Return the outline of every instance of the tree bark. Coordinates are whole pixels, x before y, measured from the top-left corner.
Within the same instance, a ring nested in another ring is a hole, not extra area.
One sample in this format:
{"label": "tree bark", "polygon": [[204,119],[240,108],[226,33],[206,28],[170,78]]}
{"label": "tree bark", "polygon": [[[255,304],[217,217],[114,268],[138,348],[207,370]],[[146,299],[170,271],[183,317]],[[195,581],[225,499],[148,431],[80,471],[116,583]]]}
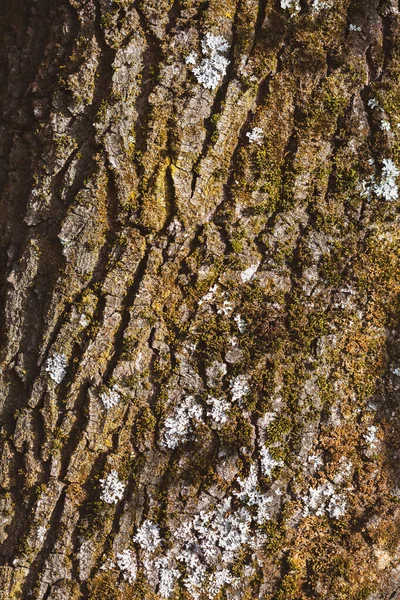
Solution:
{"label": "tree bark", "polygon": [[1,269],[0,476],[0,599],[58,600],[178,599],[275,600],[386,600],[400,598],[399,347],[400,237],[397,179],[400,166],[400,22],[398,2],[389,0],[4,0],[0,9],[2,78],[0,260]]}

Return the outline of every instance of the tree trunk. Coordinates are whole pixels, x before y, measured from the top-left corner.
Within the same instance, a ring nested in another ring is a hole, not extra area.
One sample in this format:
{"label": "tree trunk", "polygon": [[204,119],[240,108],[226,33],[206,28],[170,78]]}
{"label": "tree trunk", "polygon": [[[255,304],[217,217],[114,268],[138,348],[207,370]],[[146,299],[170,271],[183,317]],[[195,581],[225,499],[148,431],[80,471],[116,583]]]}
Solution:
{"label": "tree trunk", "polygon": [[285,600],[400,599],[400,474],[398,464],[400,368],[399,303],[400,230],[397,180],[400,166],[400,17],[396,0],[4,0],[0,9],[2,79],[0,257],[1,270],[0,477],[0,599],[66,600],[168,599]]}

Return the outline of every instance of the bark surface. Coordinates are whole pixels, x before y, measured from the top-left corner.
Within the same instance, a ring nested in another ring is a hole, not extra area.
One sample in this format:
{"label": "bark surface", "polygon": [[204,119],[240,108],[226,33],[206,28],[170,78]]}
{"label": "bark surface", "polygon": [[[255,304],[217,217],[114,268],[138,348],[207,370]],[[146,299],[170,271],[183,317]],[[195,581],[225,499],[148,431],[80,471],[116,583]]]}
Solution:
{"label": "bark surface", "polygon": [[225,599],[230,600],[395,600],[400,597],[400,514],[399,429],[400,358],[399,303],[400,224],[397,181],[400,165],[400,5],[394,0],[3,0],[1,4],[0,263],[1,347],[0,398],[0,599],[9,600]]}

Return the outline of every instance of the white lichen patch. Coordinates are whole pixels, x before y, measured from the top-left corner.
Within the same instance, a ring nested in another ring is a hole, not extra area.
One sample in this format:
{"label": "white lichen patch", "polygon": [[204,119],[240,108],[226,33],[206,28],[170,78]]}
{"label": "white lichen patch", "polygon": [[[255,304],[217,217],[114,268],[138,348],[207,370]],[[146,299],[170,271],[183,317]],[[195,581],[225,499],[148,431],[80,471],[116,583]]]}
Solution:
{"label": "white lichen patch", "polygon": [[201,297],[198,303],[200,307],[205,304],[209,309],[209,305],[215,305],[217,314],[222,315],[229,317],[234,309],[234,305],[230,300],[227,292],[223,290],[219,291],[218,284],[214,284],[208,291],[208,292]]}
{"label": "white lichen patch", "polygon": [[117,405],[120,401],[121,397],[117,390],[115,386],[112,387],[112,388],[108,390],[103,392],[100,394],[100,398],[102,402],[105,409],[109,410]]}
{"label": "white lichen patch", "polygon": [[203,295],[200,299],[198,303],[200,307],[204,303],[212,302],[218,289],[218,284],[213,284],[215,285],[211,286],[207,293]]}
{"label": "white lichen patch", "polygon": [[301,9],[299,0],[280,0],[281,8],[283,9],[287,9],[290,11],[291,15],[292,16],[296,15]]}
{"label": "white lichen patch", "polygon": [[354,24],[349,24],[349,31],[356,32],[360,32],[362,31],[361,27]]}
{"label": "white lichen patch", "polygon": [[[237,554],[243,545],[251,541],[251,526],[252,518],[250,513],[244,506],[232,511],[232,498],[226,498],[213,510],[206,512],[202,511],[189,523],[185,524],[189,534],[183,541],[187,542],[181,557],[186,564],[190,565],[192,557],[199,559],[209,565],[220,563],[225,564],[233,562]],[[179,535],[183,535],[182,530]]]}
{"label": "white lichen patch", "polygon": [[222,303],[222,305],[217,308],[217,313],[219,314],[223,314],[227,316],[234,310],[233,304],[228,300],[224,299]]}
{"label": "white lichen patch", "polygon": [[157,549],[161,542],[161,536],[160,538],[159,528],[156,524],[149,520],[145,520],[138,530],[136,534],[133,538],[134,542],[138,543],[143,550],[148,553],[153,553]]}
{"label": "white lichen patch", "polygon": [[[376,98],[370,98],[367,103],[368,107],[374,110],[380,111],[381,115],[384,115],[384,110],[379,104]],[[386,118],[382,118],[380,122],[380,129],[384,131],[391,131],[391,126],[390,121]],[[354,25],[349,25],[349,31],[361,31],[361,28]],[[373,159],[371,159],[370,164],[374,164]],[[383,159],[386,160],[388,159]]]}
{"label": "white lichen patch", "polygon": [[374,98],[370,98],[367,103],[368,107],[372,109],[379,109],[380,107],[378,101]]}
{"label": "white lichen patch", "polygon": [[239,401],[239,406],[241,400],[245,395],[249,393],[250,389],[248,384],[248,380],[247,376],[243,375],[238,375],[232,382],[231,380],[230,386],[232,401]]}
{"label": "white lichen patch", "polygon": [[198,54],[192,51],[185,59],[186,64],[193,67],[192,71],[198,82],[202,84],[205,88],[212,90],[216,88],[222,80],[226,73],[227,68],[230,62],[224,55],[229,48],[228,42],[222,36],[215,36],[208,32],[204,37],[201,43],[202,53],[202,59],[198,64]]}
{"label": "white lichen patch", "polygon": [[382,198],[387,201],[392,201],[397,200],[399,196],[397,183],[397,179],[400,173],[392,159],[388,158],[382,159],[382,169],[379,184],[376,180],[374,174],[371,178],[370,182],[362,182],[363,191],[362,194],[369,199],[371,198],[371,193],[374,193],[377,197]]}
{"label": "white lichen patch", "polygon": [[179,570],[171,566],[170,561],[167,557],[161,557],[154,561],[154,565],[158,571],[158,592],[161,597],[166,598],[170,598],[174,590],[176,582],[181,576],[181,574]]}
{"label": "white lichen patch", "polygon": [[269,508],[272,501],[272,497],[261,493],[258,489],[257,467],[253,464],[250,469],[249,476],[245,479],[237,478],[237,482],[241,488],[239,492],[234,492],[234,495],[245,504],[251,507],[255,507],[256,512],[255,521],[260,525],[270,518]]}
{"label": "white lichen patch", "polygon": [[[183,583],[193,599],[199,598],[204,592],[211,599],[215,597],[227,586],[236,587],[239,581],[232,573],[232,567],[235,561],[246,545],[253,549],[260,547],[265,543],[265,536],[259,531],[254,531],[259,519],[260,524],[268,518],[265,514],[265,507],[271,501],[258,492],[253,490],[256,480],[252,472],[249,476],[251,483],[243,482],[243,487],[247,489],[243,492],[237,492],[237,501],[248,506],[234,506],[231,497],[223,499],[214,508],[207,511],[202,511],[191,520],[183,523],[174,533],[174,538],[178,543],[176,550],[177,559],[185,566],[186,574]],[[261,509],[264,515],[261,519]],[[209,573],[211,567],[214,572]]]}
{"label": "white lichen patch", "polygon": [[249,143],[254,143],[261,144],[264,138],[263,131],[260,127],[255,127],[250,131],[246,133],[246,135],[249,141]]}
{"label": "white lichen patch", "polygon": [[[238,477],[233,483],[235,487],[233,495],[222,498],[202,509],[189,519],[179,520],[177,525],[170,530],[169,546],[161,544],[158,527],[153,523],[146,521],[139,530],[134,539],[144,551],[143,564],[148,584],[164,599],[173,596],[178,578],[186,589],[189,597],[194,600],[205,598],[213,599],[219,597],[222,591],[228,599],[241,581],[233,572],[233,567],[245,549],[254,553],[263,548],[267,540],[265,533],[261,529],[270,517],[271,504],[277,499],[260,492],[257,465],[252,462],[248,475],[242,479]],[[254,571],[249,567],[241,577],[251,577]]]}
{"label": "white lichen patch", "polygon": [[311,454],[310,456],[309,454],[307,461],[311,466],[313,470],[318,470],[323,464],[323,459],[321,455],[319,454]]}
{"label": "white lichen patch", "polygon": [[114,470],[112,470],[105,479],[100,479],[101,486],[102,490],[100,496],[103,501],[109,504],[115,504],[122,499],[125,490],[125,486],[119,479],[117,472]]}
{"label": "white lichen patch", "polygon": [[332,494],[332,495],[326,508],[326,510],[331,518],[338,519],[345,514],[346,510],[347,504],[346,498],[344,494]]}
{"label": "white lichen patch", "polygon": [[185,59],[185,64],[190,65],[196,65],[198,59],[198,55],[196,52],[192,51]]}
{"label": "white lichen patch", "polygon": [[246,326],[246,324],[243,318],[240,314],[236,314],[238,315],[235,315],[234,320],[235,321],[240,332],[240,333],[244,333]]}
{"label": "white lichen patch", "polygon": [[263,445],[260,449],[261,469],[264,476],[270,477],[274,468],[278,467],[282,467],[284,464],[282,460],[277,460],[273,458],[269,449],[264,446]]}
{"label": "white lichen patch", "polygon": [[252,278],[258,269],[260,263],[255,263],[242,272],[241,272],[240,276],[243,283],[244,283],[252,279]]}
{"label": "white lichen patch", "polygon": [[236,580],[230,573],[227,569],[223,569],[212,574],[209,580],[208,587],[208,598],[212,599],[219,594],[223,587],[228,584],[236,584]]}
{"label": "white lichen patch", "polygon": [[352,461],[351,461],[345,457],[342,457],[339,462],[338,469],[334,477],[334,483],[337,484],[342,483],[348,479],[352,473],[353,467]]}
{"label": "white lichen patch", "polygon": [[197,423],[203,422],[202,416],[203,410],[200,404],[196,402],[193,396],[189,396],[183,400],[181,404],[175,407],[173,414],[165,420],[164,426],[165,428],[163,440],[163,445],[168,448],[172,449],[176,448],[179,444],[183,443],[193,438],[193,434]]}
{"label": "white lichen patch", "polygon": [[135,554],[131,550],[127,549],[122,552],[116,554],[116,563],[122,574],[123,578],[131,584],[135,582],[137,574],[137,563]]}
{"label": "white lichen patch", "polygon": [[332,483],[329,482],[315,487],[310,487],[307,495],[302,498],[304,504],[303,515],[305,517],[311,514],[318,516],[322,516],[327,513],[330,517],[338,519],[345,514],[347,503],[345,495],[341,493],[336,493]]}
{"label": "white lichen patch", "polygon": [[80,315],[79,323],[82,327],[86,328],[89,325],[90,321],[87,315],[83,313],[83,314]]}
{"label": "white lichen patch", "polygon": [[206,401],[210,406],[210,408],[206,413],[217,426],[225,424],[228,420],[228,414],[231,407],[229,402],[223,398],[216,398],[212,396],[209,396]]}
{"label": "white lichen patch", "polygon": [[375,450],[378,444],[378,436],[377,438],[378,429],[376,426],[372,425],[367,428],[367,433],[363,435],[364,441],[368,444],[371,449]]}
{"label": "white lichen patch", "polygon": [[66,355],[55,352],[54,354],[47,359],[46,366],[46,370],[49,374],[52,379],[58,384],[60,384],[64,378],[66,374],[67,362]]}
{"label": "white lichen patch", "polygon": [[332,8],[332,2],[327,0],[313,0],[312,8],[316,11],[324,10]]}
{"label": "white lichen patch", "polygon": [[380,183],[374,184],[373,189],[374,193],[379,197],[389,201],[398,199],[398,187],[396,181],[399,175],[399,171],[392,160],[393,159],[387,158],[389,159],[383,159],[382,164],[382,170],[381,179]]}
{"label": "white lichen patch", "polygon": [[46,533],[47,530],[45,526],[39,526],[36,531],[36,535],[39,542],[42,543],[44,541]]}
{"label": "white lichen patch", "polygon": [[216,385],[220,384],[223,378],[227,372],[227,368],[226,364],[222,362],[214,361],[211,365],[206,368],[207,385],[211,387],[218,386]]}

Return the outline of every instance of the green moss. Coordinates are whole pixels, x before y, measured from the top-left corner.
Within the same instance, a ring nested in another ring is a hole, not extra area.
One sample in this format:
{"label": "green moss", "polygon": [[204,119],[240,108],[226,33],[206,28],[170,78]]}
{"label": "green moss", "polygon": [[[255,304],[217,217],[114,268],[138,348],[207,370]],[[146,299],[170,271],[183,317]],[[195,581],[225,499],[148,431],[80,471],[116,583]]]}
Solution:
{"label": "green moss", "polygon": [[118,573],[115,571],[105,571],[95,577],[93,581],[90,585],[90,589],[88,597],[88,600],[123,600],[124,594],[118,582]]}
{"label": "green moss", "polygon": [[[268,444],[274,444],[282,442],[283,437],[292,431],[293,425],[292,421],[289,417],[283,416],[273,420],[269,425],[266,432],[266,440]],[[273,453],[275,449],[271,449],[271,453]]]}
{"label": "green moss", "polygon": [[134,433],[135,443],[143,444],[147,441],[152,440],[156,424],[156,420],[149,406],[143,406],[138,412],[134,422]]}
{"label": "green moss", "polygon": [[274,599],[279,600],[299,600],[304,598],[300,591],[300,587],[298,577],[296,573],[288,573],[284,575],[282,580],[280,584],[279,590]]}

